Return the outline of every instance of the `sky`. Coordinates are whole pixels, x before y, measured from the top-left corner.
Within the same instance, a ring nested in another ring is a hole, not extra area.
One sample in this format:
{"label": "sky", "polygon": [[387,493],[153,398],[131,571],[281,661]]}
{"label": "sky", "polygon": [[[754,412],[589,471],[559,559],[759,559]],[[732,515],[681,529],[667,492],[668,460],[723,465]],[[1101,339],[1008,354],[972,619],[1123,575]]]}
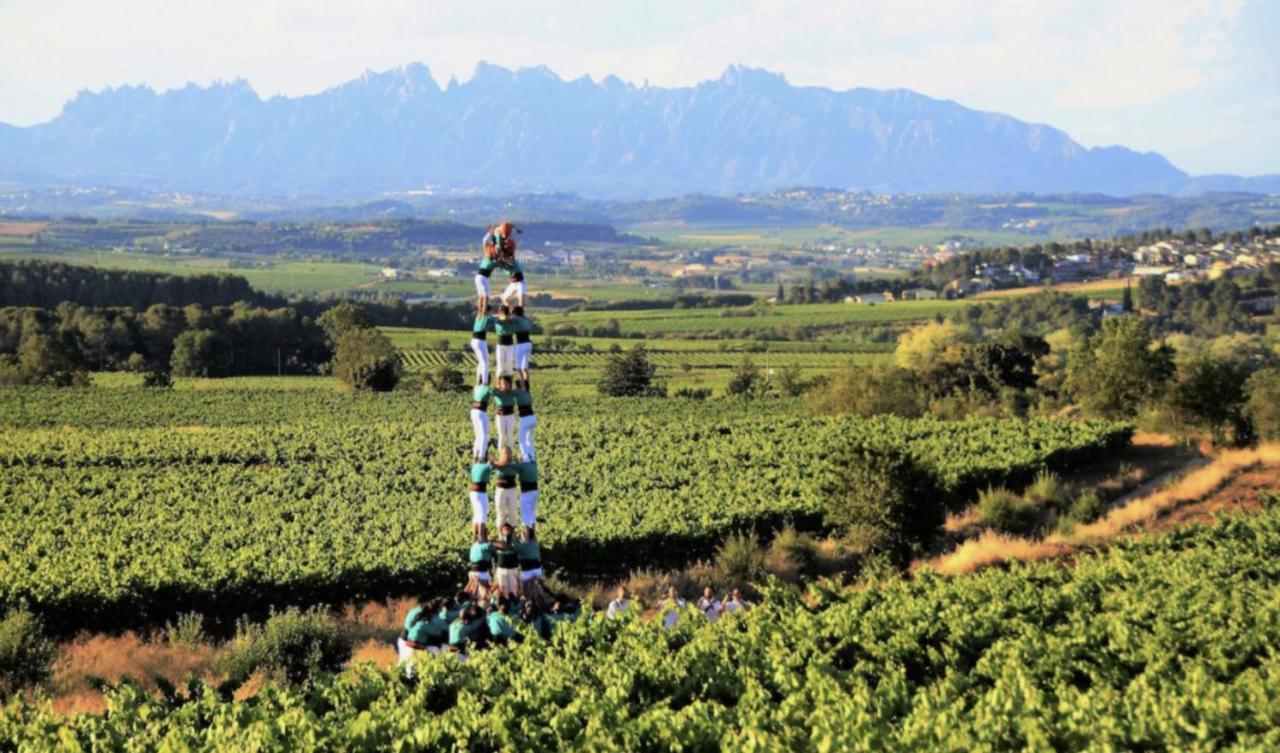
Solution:
{"label": "sky", "polygon": [[1191,174],[1225,173],[1251,175],[1280,171],[1280,0],[869,0],[862,2],[769,0],[526,2],[403,0],[313,0],[309,2],[146,0],[0,0],[0,122],[26,126],[51,119],[78,90],[142,83],[157,89],[245,78],[261,96],[315,93],[361,74],[421,61],[440,82],[469,79],[480,59],[508,67],[548,66],[564,78],[617,76],[637,84],[683,86],[719,76],[730,63],[776,70],[797,86],[901,88],[1061,128],[1086,146],[1117,144],[1160,153]]}

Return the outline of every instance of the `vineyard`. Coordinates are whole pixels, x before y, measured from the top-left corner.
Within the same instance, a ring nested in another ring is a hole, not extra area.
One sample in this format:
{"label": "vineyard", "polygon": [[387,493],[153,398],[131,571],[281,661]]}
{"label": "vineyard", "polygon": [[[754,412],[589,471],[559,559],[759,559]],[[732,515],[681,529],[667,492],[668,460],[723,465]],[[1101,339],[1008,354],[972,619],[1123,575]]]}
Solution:
{"label": "vineyard", "polygon": [[950,315],[973,303],[967,301],[932,300],[928,301],[901,301],[872,304],[835,303],[831,304],[785,305],[731,309],[666,309],[627,311],[580,311],[542,317],[539,323],[550,333],[559,325],[572,325],[590,330],[615,319],[623,335],[641,334],[645,335],[722,333],[731,336],[748,336],[752,333],[773,328],[815,327],[830,328],[915,321]]}
{"label": "vineyard", "polygon": [[[829,370],[854,365],[866,365],[885,360],[880,354],[814,352],[764,353],[750,356],[758,366],[794,366],[804,369]],[[738,367],[743,361],[744,353],[714,350],[648,350],[650,363],[662,369],[728,369]],[[561,351],[534,354],[533,364],[539,369],[601,369],[612,355],[606,352]],[[419,371],[450,363],[457,352],[427,349],[400,350],[403,362],[409,372]],[[466,369],[474,368],[474,357],[467,355],[460,367]]]}
{"label": "vineyard", "polygon": [[414,684],[367,664],[307,688],[268,687],[248,700],[231,701],[198,684],[189,698],[156,699],[128,686],[112,691],[109,714],[63,719],[41,704],[11,704],[0,711],[0,748],[59,749],[450,750],[1033,750],[1276,750],[1280,742],[1280,535],[1280,507],[1251,518],[1232,518],[1083,557],[1072,565],[1038,564],[949,579],[924,572],[852,590],[815,588],[811,604],[784,590],[770,592],[758,607],[709,624],[689,616],[671,631],[653,621],[588,619],[558,630],[552,642],[533,640],[460,663],[449,657],[423,657]]}
{"label": "vineyard", "polygon": [[[308,391],[167,392],[132,389],[62,390],[21,389],[0,394],[0,594],[0,606],[27,601],[56,625],[68,615],[93,616],[103,625],[145,623],[185,610],[262,609],[269,605],[350,599],[456,584],[464,568],[467,510],[461,462],[472,439],[454,397],[400,393],[371,396]],[[540,404],[543,506],[548,564],[582,576],[611,575],[706,554],[733,529],[769,530],[789,520],[812,527],[820,516],[820,469],[836,445],[870,441],[908,448],[929,465],[953,501],[989,483],[1026,480],[1044,464],[1064,468],[1126,443],[1129,428],[1104,422],[802,418],[788,400],[741,403],[597,399]]]}

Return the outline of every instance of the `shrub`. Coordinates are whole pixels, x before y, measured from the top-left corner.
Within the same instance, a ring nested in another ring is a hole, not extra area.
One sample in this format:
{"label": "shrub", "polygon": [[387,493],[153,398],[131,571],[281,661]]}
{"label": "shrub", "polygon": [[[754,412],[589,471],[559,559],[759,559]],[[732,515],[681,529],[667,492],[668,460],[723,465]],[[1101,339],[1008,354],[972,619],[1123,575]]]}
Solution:
{"label": "shrub", "polygon": [[1089,523],[1100,517],[1105,510],[1105,504],[1095,490],[1085,490],[1072,503],[1065,516],[1070,521],[1074,523]]}
{"label": "shrub", "polygon": [[816,414],[849,413],[863,417],[885,414],[892,414],[908,418],[920,417],[928,408],[928,394],[919,375],[907,369],[887,366],[876,366],[871,368],[849,368],[837,372],[825,386],[810,393],[809,403],[810,411]]}
{"label": "shrub", "polygon": [[616,397],[647,396],[665,396],[666,392],[664,385],[654,379],[656,368],[648,359],[647,352],[643,346],[637,346],[627,353],[616,353],[610,356],[604,367],[602,376],[597,386],[598,392],[602,395]]}
{"label": "shrub", "polygon": [[338,341],[333,361],[333,372],[346,385],[356,390],[391,391],[400,379],[400,365],[395,349],[387,337],[375,329],[350,329],[342,333]]}
{"label": "shrub", "polygon": [[431,390],[438,393],[449,393],[466,392],[468,387],[465,377],[460,370],[448,364],[441,364],[430,371],[426,376],[426,384],[430,386]]}
{"label": "shrub", "polygon": [[762,377],[759,371],[749,357],[744,356],[743,360],[735,370],[726,388],[726,393],[731,396],[752,397],[757,393]]}
{"label": "shrub", "polygon": [[981,521],[990,528],[1001,532],[1018,534],[1030,531],[1035,525],[1039,516],[1038,510],[1035,504],[1016,495],[1004,487],[989,488],[979,495],[978,510]]}
{"label": "shrub", "polygon": [[895,448],[852,445],[836,452],[822,486],[827,524],[841,529],[867,553],[885,552],[900,566],[938,535],[944,522],[945,508],[942,494],[932,473],[906,452]]}
{"label": "shrub", "polygon": [[689,388],[688,387],[678,389],[673,393],[673,397],[702,401],[708,399],[712,392],[710,388]]}
{"label": "shrub", "polygon": [[56,646],[44,636],[41,623],[37,617],[25,609],[18,609],[8,613],[0,623],[0,698],[7,697],[22,687],[39,683],[49,676],[52,663],[56,655]]}
{"label": "shrub", "polygon": [[169,643],[187,647],[197,647],[206,641],[207,637],[204,631],[204,618],[199,612],[189,612],[179,615],[176,622],[166,623],[165,634]]}
{"label": "shrub", "polygon": [[262,627],[245,623],[238,626],[237,635],[220,665],[232,683],[241,684],[258,669],[276,673],[292,683],[311,683],[324,673],[336,672],[351,655],[353,639],[332,616],[318,608],[303,612],[293,608],[284,612],[273,614]]}
{"label": "shrub", "polygon": [[718,549],[715,560],[719,570],[726,578],[743,580],[751,578],[761,570],[764,560],[764,555],[758,538],[753,531],[751,534],[736,533],[729,536]]}
{"label": "shrub", "polygon": [[817,543],[811,535],[797,531],[793,526],[787,526],[776,535],[770,545],[770,553],[783,557],[791,565],[801,572],[813,572],[818,560],[818,548]]}
{"label": "shrub", "polygon": [[1026,500],[1036,506],[1042,508],[1052,507],[1057,508],[1065,504],[1069,496],[1069,490],[1057,475],[1046,469],[1040,471],[1031,485],[1024,489],[1023,495]]}

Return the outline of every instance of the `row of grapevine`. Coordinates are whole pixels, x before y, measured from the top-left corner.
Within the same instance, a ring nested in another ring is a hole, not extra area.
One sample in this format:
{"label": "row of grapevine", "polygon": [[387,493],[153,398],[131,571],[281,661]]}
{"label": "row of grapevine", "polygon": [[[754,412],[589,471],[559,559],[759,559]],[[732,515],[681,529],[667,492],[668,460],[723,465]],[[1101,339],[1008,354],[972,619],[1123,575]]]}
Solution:
{"label": "row of grapevine", "polygon": [[[757,366],[778,368],[788,366],[818,369],[834,369],[872,360],[867,354],[808,352],[747,354]],[[679,369],[688,366],[692,368],[736,368],[743,362],[743,353],[709,350],[700,351],[686,350],[672,351],[652,350],[648,352],[650,362],[662,368]],[[535,352],[533,363],[538,368],[600,368],[613,356],[606,352],[555,351],[547,352]],[[400,351],[401,360],[409,372],[420,371],[451,363],[451,359],[462,358],[457,363],[459,368],[467,369],[474,365],[474,356],[460,352],[428,349],[405,349]]]}
{"label": "row of grapevine", "polygon": [[[154,620],[184,609],[217,610],[228,602],[240,608],[356,598],[456,583],[462,577],[468,515],[465,475],[471,430],[455,397],[413,395],[337,396],[320,393],[175,393],[117,390],[17,390],[0,394],[0,484],[0,606],[26,601],[57,622],[61,614],[94,615],[106,624]],[[540,406],[539,437],[547,561],[576,575],[615,574],[706,554],[731,531],[744,528],[771,529],[788,520],[813,523],[822,509],[820,469],[837,444],[872,441],[905,446],[930,464],[952,496],[992,482],[1026,479],[1046,463],[1061,467],[1107,451],[1128,439],[1128,428],[1104,422],[800,418],[766,400],[733,412],[711,403],[595,399],[588,405],[565,399]],[[50,396],[39,415],[22,411]],[[134,427],[107,428],[114,421]]]}
{"label": "row of grapevine", "polygon": [[112,691],[106,716],[60,717],[45,704],[16,701],[0,710],[0,749],[328,751],[333,750],[791,750],[964,751],[1277,750],[1280,742],[1280,509],[1252,518],[1237,518],[1088,556],[1067,567],[1052,562],[945,580],[927,572],[854,590],[815,589],[814,603],[780,590],[769,592],[761,605],[711,623],[688,616],[672,631],[651,622],[589,618],[559,629],[550,643],[535,639],[459,661],[422,655],[414,684],[367,664],[305,688],[267,687],[250,699],[233,701],[197,684],[188,698],[157,699],[128,686]]}

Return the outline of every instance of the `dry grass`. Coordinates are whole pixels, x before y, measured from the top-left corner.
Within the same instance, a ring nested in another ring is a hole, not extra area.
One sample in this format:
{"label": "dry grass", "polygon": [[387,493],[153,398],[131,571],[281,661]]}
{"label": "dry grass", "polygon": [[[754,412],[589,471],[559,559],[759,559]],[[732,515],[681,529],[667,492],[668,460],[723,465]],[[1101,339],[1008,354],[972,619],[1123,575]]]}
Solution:
{"label": "dry grass", "polygon": [[1280,467],[1280,442],[1251,449],[1226,451],[1167,487],[1115,508],[1096,522],[1079,526],[1067,534],[1057,534],[1038,540],[987,532],[962,544],[951,552],[929,561],[926,565],[943,574],[967,573],[1011,561],[1030,561],[1066,556],[1083,547],[1095,547],[1107,543],[1132,530],[1153,524],[1162,516],[1181,506],[1202,500],[1216,492],[1240,473],[1260,465]]}
{"label": "dry grass", "polygon": [[1027,561],[1051,558],[1070,554],[1074,549],[1066,544],[1035,540],[987,531],[976,538],[968,540],[950,553],[927,563],[931,568],[942,574],[953,575],[972,572],[1011,561]]}
{"label": "dry grass", "polygon": [[180,689],[189,676],[211,679],[217,650],[212,646],[187,647],[160,641],[147,641],[131,631],[120,636],[82,635],[60,647],[49,686],[53,696],[53,708],[60,713],[100,713],[106,709],[105,697],[95,688],[102,682],[116,684],[128,678],[142,688],[153,691],[157,689],[156,678],[161,678]]}
{"label": "dry grass", "polygon": [[1077,527],[1069,536],[1055,536],[1050,539],[1065,540],[1079,544],[1110,540],[1124,532],[1152,522],[1162,514],[1180,505],[1202,499],[1220,488],[1239,472],[1260,465],[1280,465],[1280,444],[1272,443],[1252,449],[1224,451],[1208,464],[1191,472],[1168,487],[1114,509],[1098,521]]}
{"label": "dry grass", "polygon": [[385,668],[395,665],[398,659],[397,652],[391,644],[384,640],[370,639],[360,644],[354,651],[351,659],[351,663],[372,663],[379,667]]}

